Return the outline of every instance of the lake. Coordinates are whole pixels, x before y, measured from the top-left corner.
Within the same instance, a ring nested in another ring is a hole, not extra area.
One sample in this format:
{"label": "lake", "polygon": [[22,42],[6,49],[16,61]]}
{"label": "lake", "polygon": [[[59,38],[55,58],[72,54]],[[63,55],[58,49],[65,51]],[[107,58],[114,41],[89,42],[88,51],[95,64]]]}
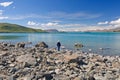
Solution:
{"label": "lake", "polygon": [[[55,48],[56,46],[57,41],[59,40],[64,47],[65,45],[65,48],[74,50],[75,49],[74,44],[76,43],[80,43],[84,45],[84,47],[79,50],[82,50],[86,52],[90,52],[106,55],[120,55],[120,33],[118,32],[64,32],[62,33],[0,33],[0,42],[8,42],[12,43],[21,42],[32,42],[33,44],[34,45],[39,42],[43,41],[47,43],[49,47],[51,47]],[[102,50],[100,49],[101,47],[102,49]],[[91,51],[88,50],[92,49],[91,50]]]}

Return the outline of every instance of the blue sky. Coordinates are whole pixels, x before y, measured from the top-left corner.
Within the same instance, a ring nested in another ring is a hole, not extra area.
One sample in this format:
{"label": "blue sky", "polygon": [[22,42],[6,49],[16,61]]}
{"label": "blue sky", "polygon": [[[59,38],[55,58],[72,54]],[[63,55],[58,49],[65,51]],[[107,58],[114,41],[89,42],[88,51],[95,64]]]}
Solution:
{"label": "blue sky", "polygon": [[109,29],[113,28],[120,27],[120,9],[119,11],[120,5],[120,0],[0,0],[0,22],[4,22],[17,24],[25,26],[32,28],[43,29],[56,29],[64,31],[83,31],[87,30],[104,29]]}

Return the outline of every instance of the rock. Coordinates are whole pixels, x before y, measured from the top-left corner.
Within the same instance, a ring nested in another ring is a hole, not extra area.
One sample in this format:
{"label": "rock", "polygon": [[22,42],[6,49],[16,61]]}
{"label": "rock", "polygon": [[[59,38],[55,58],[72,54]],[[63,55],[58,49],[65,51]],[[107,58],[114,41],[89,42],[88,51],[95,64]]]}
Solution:
{"label": "rock", "polygon": [[25,54],[25,55],[18,56],[16,59],[16,61],[20,63],[24,63],[24,67],[26,65],[35,65],[36,63],[36,59],[31,56],[33,55],[29,54]]}
{"label": "rock", "polygon": [[18,70],[16,68],[12,68],[9,70],[10,73],[14,73]]}
{"label": "rock", "polygon": [[67,63],[77,63],[79,65],[86,65],[88,64],[84,62],[82,58],[83,57],[77,57],[76,59],[72,59]]}
{"label": "rock", "polygon": [[24,42],[20,42],[16,44],[15,43],[15,48],[24,48],[25,47],[25,43]]}
{"label": "rock", "polygon": [[9,64],[10,67],[15,67],[15,64]]}
{"label": "rock", "polygon": [[58,74],[59,74],[60,70],[61,69],[55,69],[55,73]]}
{"label": "rock", "polygon": [[53,79],[54,80],[67,80],[68,78],[69,77],[64,75],[60,74],[62,75],[55,75]]}
{"label": "rock", "polygon": [[15,45],[14,44],[10,44],[9,47],[15,47]]}
{"label": "rock", "polygon": [[74,80],[81,80],[79,77],[75,77]]}
{"label": "rock", "polygon": [[1,49],[3,50],[1,51],[8,51],[8,48],[6,47]]}
{"label": "rock", "polygon": [[0,80],[3,80],[3,77],[0,77]]}
{"label": "rock", "polygon": [[8,80],[15,80],[17,79],[13,77],[15,76],[9,76]]}
{"label": "rock", "polygon": [[68,70],[63,74],[67,75],[71,75],[72,73],[72,71]]}
{"label": "rock", "polygon": [[88,80],[96,80],[93,76],[89,76]]}
{"label": "rock", "polygon": [[53,78],[52,74],[44,74],[43,77],[45,77],[45,80],[52,80]]}
{"label": "rock", "polygon": [[78,54],[74,54],[70,55],[69,53],[64,55],[63,54],[64,60],[65,62],[69,62],[70,60],[75,59],[79,56]]}
{"label": "rock", "polygon": [[27,76],[20,78],[16,79],[18,80],[32,80],[31,77]]}
{"label": "rock", "polygon": [[3,46],[8,46],[8,43],[2,43]]}
{"label": "rock", "polygon": [[36,43],[35,47],[39,47],[48,48],[48,46],[45,42],[41,42],[37,44]]}

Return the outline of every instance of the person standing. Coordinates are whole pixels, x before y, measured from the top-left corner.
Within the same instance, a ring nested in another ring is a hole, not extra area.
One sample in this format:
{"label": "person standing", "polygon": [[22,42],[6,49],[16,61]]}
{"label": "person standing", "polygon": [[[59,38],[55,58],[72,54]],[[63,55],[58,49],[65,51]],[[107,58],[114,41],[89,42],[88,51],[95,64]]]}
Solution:
{"label": "person standing", "polygon": [[57,43],[57,48],[59,52],[60,50],[61,44],[59,40]]}

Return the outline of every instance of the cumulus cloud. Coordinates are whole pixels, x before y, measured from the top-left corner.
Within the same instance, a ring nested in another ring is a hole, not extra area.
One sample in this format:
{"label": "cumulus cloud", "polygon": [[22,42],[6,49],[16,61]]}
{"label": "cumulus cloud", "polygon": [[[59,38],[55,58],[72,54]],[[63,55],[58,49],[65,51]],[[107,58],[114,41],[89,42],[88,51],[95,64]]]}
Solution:
{"label": "cumulus cloud", "polygon": [[120,17],[119,19],[111,21],[112,22],[108,23],[115,27],[120,27]]}
{"label": "cumulus cloud", "polygon": [[[100,22],[98,22],[98,26],[99,24],[104,30],[104,26],[105,28],[106,29],[110,29],[120,27],[120,18],[118,18],[118,19],[110,21]],[[103,26],[101,26],[101,25],[102,25]]]}
{"label": "cumulus cloud", "polygon": [[59,24],[56,22],[47,22],[49,23],[45,23],[41,24],[41,26],[46,27],[57,26]]}
{"label": "cumulus cloud", "polygon": [[110,24],[115,25],[120,25],[120,17],[119,19],[111,21]]}
{"label": "cumulus cloud", "polygon": [[[92,26],[81,24],[74,24],[76,23],[72,24],[72,23],[61,24],[57,22],[53,22],[53,21],[45,23],[37,23],[32,21],[28,21],[28,23],[27,23],[29,27],[34,28],[46,30],[47,29],[56,29],[60,31],[84,31],[91,30],[95,30],[100,29],[98,30],[104,29],[102,27],[98,26]],[[36,25],[37,24],[39,25]]]}
{"label": "cumulus cloud", "polygon": [[57,28],[57,26],[61,26],[56,22],[52,22],[44,23],[38,23],[33,21],[29,21],[28,20],[27,25],[32,28],[42,29],[46,29]]}
{"label": "cumulus cloud", "polygon": [[28,21],[27,25],[31,26],[35,26],[39,25],[39,24],[33,21]]}
{"label": "cumulus cloud", "polygon": [[110,23],[107,21],[103,22],[98,22],[98,25],[104,25]]}
{"label": "cumulus cloud", "polygon": [[6,7],[10,6],[13,2],[13,1],[9,2],[4,2],[0,3],[0,6]]}

